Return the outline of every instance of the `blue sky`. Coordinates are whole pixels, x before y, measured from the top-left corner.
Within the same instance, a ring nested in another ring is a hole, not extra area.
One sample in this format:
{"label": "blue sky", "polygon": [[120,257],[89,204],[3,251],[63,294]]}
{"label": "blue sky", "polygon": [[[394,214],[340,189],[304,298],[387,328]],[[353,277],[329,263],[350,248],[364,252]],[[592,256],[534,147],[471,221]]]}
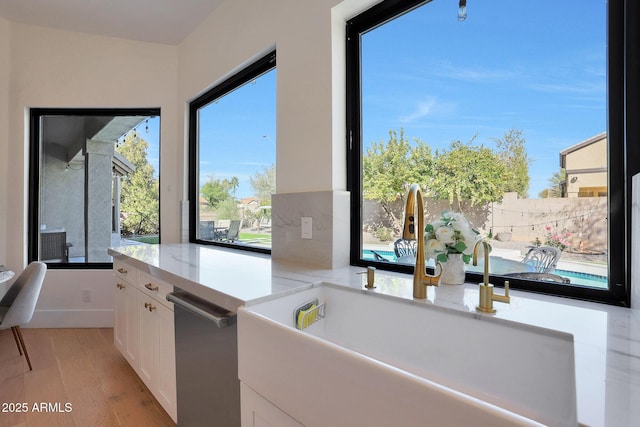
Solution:
{"label": "blue sky", "polygon": [[[373,141],[387,141],[389,130],[403,128],[408,139],[419,138],[435,149],[447,147],[452,140],[468,141],[477,134],[474,143],[490,147],[510,129],[522,130],[531,160],[529,197],[533,198],[548,185],[549,178],[559,170],[559,151],[606,130],[606,0],[543,0],[532,2],[505,0],[467,0],[468,18],[462,22],[457,21],[457,0],[434,0],[429,4],[363,35],[363,144],[365,148]],[[253,195],[248,177],[275,163],[276,121],[275,91],[276,72],[272,71],[204,108],[201,117],[200,181],[239,177],[238,198]],[[149,122],[150,160],[157,170],[157,119]]]}
{"label": "blue sky", "polygon": [[159,160],[160,154],[159,149],[160,133],[159,135],[161,117],[152,117],[146,122],[141,123],[136,129],[140,136],[149,143],[147,158],[148,162],[154,167],[155,175],[159,176]]}
{"label": "blue sky", "polygon": [[417,137],[432,147],[447,147],[452,140],[468,141],[477,134],[474,144],[495,147],[494,140],[513,128],[522,130],[531,159],[529,197],[536,197],[540,191],[548,186],[548,179],[559,170],[559,151],[606,130],[606,38],[605,29],[606,7],[604,0],[558,1],[468,0],[466,21],[460,22],[456,20],[457,0],[435,0],[413,12],[388,23],[363,36],[363,142],[365,146],[374,141],[387,140],[389,130],[403,128],[408,139]]}
{"label": "blue sky", "polygon": [[254,195],[249,178],[276,163],[276,70],[274,69],[202,108],[199,115],[200,131],[200,164],[200,181],[201,185],[211,179],[229,179],[236,176],[239,180],[240,184],[236,194],[237,199]]}

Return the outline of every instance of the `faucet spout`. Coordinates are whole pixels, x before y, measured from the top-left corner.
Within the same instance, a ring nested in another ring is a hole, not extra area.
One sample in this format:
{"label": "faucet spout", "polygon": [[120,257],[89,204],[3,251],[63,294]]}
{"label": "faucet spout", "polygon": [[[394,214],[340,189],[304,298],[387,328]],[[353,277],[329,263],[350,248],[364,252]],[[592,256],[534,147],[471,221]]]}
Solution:
{"label": "faucet spout", "polygon": [[424,214],[424,203],[421,190],[419,184],[412,184],[409,189],[406,201],[403,231],[402,239],[409,240],[417,240],[417,247],[415,259],[415,263],[413,283],[413,294],[414,298],[425,299],[427,296],[427,286],[438,286],[442,270],[441,265],[439,274],[433,276],[426,273],[426,268],[424,244],[425,221]]}
{"label": "faucet spout", "polygon": [[478,249],[481,245],[483,248],[484,261],[483,268],[483,283],[485,286],[489,284],[489,259],[490,247],[488,243],[484,240],[478,240],[474,246],[472,258],[472,264],[477,267],[478,259]]}

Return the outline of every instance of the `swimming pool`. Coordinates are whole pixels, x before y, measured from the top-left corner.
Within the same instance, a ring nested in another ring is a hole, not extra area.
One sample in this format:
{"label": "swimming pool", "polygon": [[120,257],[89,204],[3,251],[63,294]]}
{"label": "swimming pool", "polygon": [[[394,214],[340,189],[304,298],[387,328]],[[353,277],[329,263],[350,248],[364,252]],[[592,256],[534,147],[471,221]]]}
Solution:
{"label": "swimming pool", "polygon": [[[608,286],[608,277],[574,271],[556,269],[553,274],[556,274],[562,277],[570,279],[571,284],[596,288],[606,289]],[[381,250],[376,249],[375,253],[390,262],[396,262],[395,254],[393,251]],[[365,249],[363,252],[363,259],[368,260],[375,260],[374,250]]]}
{"label": "swimming pool", "polygon": [[569,278],[572,284],[606,289],[608,286],[608,278],[605,276],[596,275],[587,273],[555,269],[554,273],[563,277]]}

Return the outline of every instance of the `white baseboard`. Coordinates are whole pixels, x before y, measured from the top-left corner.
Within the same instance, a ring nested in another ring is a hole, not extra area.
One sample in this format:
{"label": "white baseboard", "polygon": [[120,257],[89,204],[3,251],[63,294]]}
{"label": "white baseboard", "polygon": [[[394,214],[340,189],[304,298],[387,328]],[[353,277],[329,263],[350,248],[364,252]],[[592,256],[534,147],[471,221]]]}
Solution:
{"label": "white baseboard", "polygon": [[36,310],[30,323],[22,327],[26,328],[91,328],[114,327],[114,311],[111,309],[102,309],[100,310]]}

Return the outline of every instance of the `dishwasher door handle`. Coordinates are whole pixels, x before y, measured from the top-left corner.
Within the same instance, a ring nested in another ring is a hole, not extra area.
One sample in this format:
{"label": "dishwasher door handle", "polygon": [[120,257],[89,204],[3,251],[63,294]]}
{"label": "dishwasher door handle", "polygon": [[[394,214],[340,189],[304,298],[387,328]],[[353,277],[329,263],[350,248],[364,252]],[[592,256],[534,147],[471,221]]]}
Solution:
{"label": "dishwasher door handle", "polygon": [[224,328],[234,325],[236,320],[236,314],[232,312],[189,293],[184,291],[176,291],[166,295],[166,300],[171,302],[179,306],[188,311],[198,315],[214,323],[219,328]]}

